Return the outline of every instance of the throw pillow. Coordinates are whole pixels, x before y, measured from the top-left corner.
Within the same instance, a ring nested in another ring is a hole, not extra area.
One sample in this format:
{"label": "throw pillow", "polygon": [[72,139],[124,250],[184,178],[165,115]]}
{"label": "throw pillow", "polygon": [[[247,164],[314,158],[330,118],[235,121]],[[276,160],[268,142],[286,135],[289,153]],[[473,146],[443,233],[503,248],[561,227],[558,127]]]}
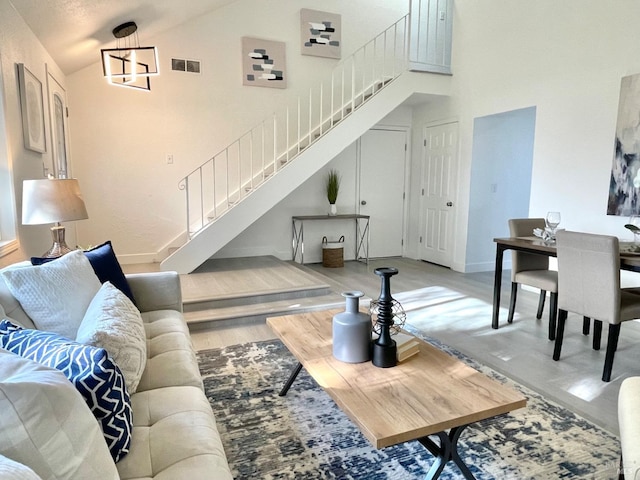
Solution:
{"label": "throw pillow", "polygon": [[21,463],[15,461],[0,454],[0,477],[4,480],[43,480],[31,468]]}
{"label": "throw pillow", "polygon": [[11,293],[20,303],[25,312],[29,315],[38,329],[54,332],[71,339],[75,338],[78,328],[91,301],[100,288],[101,285],[88,260],[81,251],[73,251],[43,266],[28,266],[0,271]]}
{"label": "throw pillow", "polygon": [[[36,478],[51,479],[102,479],[115,480],[119,478],[116,467],[105,443],[100,427],[81,396],[61,372],[0,349],[0,449],[1,454],[28,467],[37,474]],[[0,478],[5,478],[4,469],[0,466]]]}
{"label": "throw pillow", "polygon": [[107,281],[103,285],[90,304],[77,333],[76,342],[86,344],[105,349],[121,370],[124,376],[128,393],[135,393],[146,363],[147,354],[146,343],[146,334],[140,312],[126,295]]}
{"label": "throw pillow", "polygon": [[[110,241],[108,241],[100,245],[84,252],[101,283],[109,281],[117,288],[123,292],[135,305],[136,303],[131,289],[124,273],[118,261]],[[35,257],[31,257],[31,265],[41,265],[51,261],[54,259]]]}
{"label": "throw pillow", "polygon": [[11,352],[62,372],[81,394],[92,412],[101,425],[104,438],[113,458],[116,462],[128,452],[131,443],[132,413],[130,399],[126,389],[123,375],[106,350],[76,343],[54,333],[20,328],[3,319],[0,323],[0,347]]}

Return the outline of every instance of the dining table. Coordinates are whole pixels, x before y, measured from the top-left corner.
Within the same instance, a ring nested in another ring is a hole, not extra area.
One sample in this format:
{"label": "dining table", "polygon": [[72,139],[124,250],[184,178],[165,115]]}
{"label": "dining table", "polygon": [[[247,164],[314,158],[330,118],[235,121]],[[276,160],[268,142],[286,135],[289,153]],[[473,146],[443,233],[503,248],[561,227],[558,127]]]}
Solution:
{"label": "dining table", "polygon": [[[549,257],[557,257],[557,250],[555,242],[546,241],[541,238],[532,235],[524,237],[493,238],[496,245],[496,256],[494,280],[493,310],[492,319],[492,329],[499,329],[499,318],[504,251],[509,250],[520,251],[533,254],[543,255]],[[640,272],[640,245],[630,242],[620,241],[620,269],[631,271]]]}

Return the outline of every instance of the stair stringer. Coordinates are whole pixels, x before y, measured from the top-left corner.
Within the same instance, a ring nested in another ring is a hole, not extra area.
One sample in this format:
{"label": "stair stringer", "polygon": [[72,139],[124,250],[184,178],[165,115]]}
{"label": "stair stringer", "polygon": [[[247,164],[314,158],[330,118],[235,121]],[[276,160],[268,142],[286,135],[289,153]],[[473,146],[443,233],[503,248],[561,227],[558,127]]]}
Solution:
{"label": "stair stringer", "polygon": [[414,93],[420,93],[436,97],[449,96],[451,77],[443,75],[412,72],[405,72],[347,116],[336,126],[318,139],[272,177],[249,194],[241,201],[204,228],[159,264],[162,271],[172,270],[182,274],[190,273],[212,256],[324,166],[343,150],[392,111]]}

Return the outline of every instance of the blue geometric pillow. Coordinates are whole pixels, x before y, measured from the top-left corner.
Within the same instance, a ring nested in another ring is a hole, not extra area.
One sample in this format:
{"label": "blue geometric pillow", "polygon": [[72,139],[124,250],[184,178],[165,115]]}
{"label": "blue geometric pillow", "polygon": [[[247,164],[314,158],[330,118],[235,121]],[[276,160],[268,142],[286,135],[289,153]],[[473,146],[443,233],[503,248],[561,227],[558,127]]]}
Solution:
{"label": "blue geometric pillow", "polygon": [[107,444],[115,463],[128,453],[131,441],[132,413],[129,395],[126,390],[123,375],[104,349],[76,343],[62,336],[49,332],[21,328],[3,319],[0,323],[0,347],[23,357],[62,371],[82,395],[100,424]]}

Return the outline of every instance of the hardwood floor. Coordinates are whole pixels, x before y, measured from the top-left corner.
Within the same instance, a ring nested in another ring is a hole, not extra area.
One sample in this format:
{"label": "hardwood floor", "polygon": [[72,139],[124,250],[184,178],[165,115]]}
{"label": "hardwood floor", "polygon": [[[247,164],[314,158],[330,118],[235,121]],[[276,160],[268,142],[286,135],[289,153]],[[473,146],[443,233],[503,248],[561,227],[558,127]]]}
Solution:
{"label": "hardwood floor", "polygon": [[[570,314],[566,327],[562,358],[557,362],[552,360],[553,343],[547,339],[548,305],[541,321],[535,318],[538,294],[522,289],[519,294],[514,324],[506,324],[511,272],[504,271],[500,328],[494,331],[491,327],[493,272],[463,274],[424,262],[401,258],[371,260],[368,266],[356,261],[346,262],[343,268],[323,268],[321,264],[304,265],[291,264],[327,283],[335,293],[356,289],[375,299],[380,295],[380,279],[373,270],[381,266],[397,267],[400,273],[391,279],[391,294],[402,303],[407,313],[407,322],[428,334],[542,394],[617,435],[617,396],[621,381],[626,377],[640,374],[640,325],[637,321],[627,322],[622,326],[620,340],[614,363],[612,381],[607,383],[601,381],[607,332],[603,332],[603,347],[599,352],[590,349],[591,337],[581,334],[582,319]],[[263,320],[247,322],[224,323],[209,329],[191,332],[195,349],[199,350],[276,338]],[[128,266],[127,271],[145,267]],[[182,284],[192,283],[192,277]]]}

